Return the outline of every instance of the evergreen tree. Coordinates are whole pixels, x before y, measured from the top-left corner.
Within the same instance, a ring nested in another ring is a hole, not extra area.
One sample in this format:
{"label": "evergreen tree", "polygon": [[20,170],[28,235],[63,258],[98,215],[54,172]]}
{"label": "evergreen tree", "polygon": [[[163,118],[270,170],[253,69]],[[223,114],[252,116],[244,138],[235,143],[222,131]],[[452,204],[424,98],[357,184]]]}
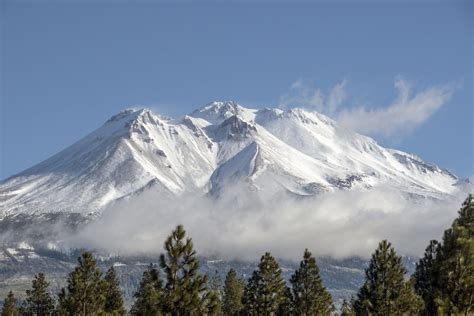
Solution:
{"label": "evergreen tree", "polygon": [[210,316],[217,316],[222,315],[222,307],[221,300],[217,292],[213,290],[210,290],[205,293],[203,298],[204,304],[203,313]]}
{"label": "evergreen tree", "polygon": [[356,315],[353,309],[351,304],[344,299],[341,307],[341,311],[340,316],[354,316]]}
{"label": "evergreen tree", "polygon": [[113,266],[108,269],[105,275],[103,285],[103,292],[105,297],[105,301],[104,312],[111,315],[125,315],[126,313],[123,300],[118,278],[115,270]]}
{"label": "evergreen tree", "polygon": [[424,255],[416,265],[416,270],[412,277],[414,282],[414,287],[417,293],[425,302],[424,314],[429,315],[436,315],[437,309],[435,301],[436,296],[439,292],[437,283],[438,279],[438,269],[437,258],[440,245],[436,240],[432,240],[426,249]]}
{"label": "evergreen tree", "polygon": [[19,315],[19,311],[17,306],[17,302],[13,292],[11,291],[10,290],[7,296],[4,301],[2,310],[1,315],[2,316],[17,316]]}
{"label": "evergreen tree", "polygon": [[68,314],[66,296],[66,292],[64,288],[61,288],[61,289],[57,296],[58,296],[57,303],[56,307],[55,314],[59,316],[67,316]]}
{"label": "evergreen tree", "polygon": [[204,299],[208,291],[207,286],[207,277],[198,274],[199,263],[196,253],[193,249],[193,244],[190,238],[185,239],[185,231],[182,225],[179,225],[166,240],[164,246],[167,253],[160,256],[160,265],[166,276],[166,282],[164,290],[164,301],[163,311],[172,315],[194,315],[206,313],[209,306],[206,304],[209,300]]}
{"label": "evergreen tree", "polygon": [[223,308],[224,315],[229,316],[238,316],[243,308],[242,300],[245,286],[244,280],[238,278],[235,270],[231,268],[227,274],[224,284],[223,295]]}
{"label": "evergreen tree", "polygon": [[37,316],[50,315],[54,310],[54,300],[48,291],[49,283],[47,282],[43,273],[37,273],[35,277],[32,282],[32,289],[26,291],[26,296],[25,305],[23,308],[23,314],[28,315],[33,315]]}
{"label": "evergreen tree", "polygon": [[423,309],[423,302],[419,296],[414,292],[410,283],[404,281],[404,275],[406,271],[401,262],[401,258],[396,253],[391,244],[384,240],[379,245],[372,257],[369,267],[366,270],[366,281],[359,291],[357,299],[354,303],[355,312],[359,315],[392,315],[417,314]]}
{"label": "evergreen tree", "polygon": [[438,307],[438,312],[442,314],[464,314],[466,315],[474,313],[474,196],[470,194],[463,204],[457,219],[453,223],[451,228],[445,231],[437,260],[439,267],[437,273],[438,274],[439,294],[436,300]]}
{"label": "evergreen tree", "polygon": [[257,301],[259,286],[258,288],[260,277],[257,269],[252,274],[247,283],[244,289],[242,300],[243,305],[242,314],[244,315],[251,316],[258,315],[259,305]]}
{"label": "evergreen tree", "polygon": [[216,270],[211,278],[207,278],[209,279],[208,284],[209,289],[217,293],[220,298],[222,294],[222,280],[218,271]]}
{"label": "evergreen tree", "polygon": [[253,272],[252,276],[249,280],[244,292],[244,296],[243,300],[244,304],[244,315],[276,315],[281,308],[281,305],[286,303],[287,295],[287,289],[279,266],[276,260],[268,252],[262,257],[257,270]]}
{"label": "evergreen tree", "polygon": [[78,258],[78,264],[74,271],[70,273],[67,282],[67,291],[62,290],[59,296],[59,313],[69,315],[79,315],[83,316],[103,313],[105,304],[105,298],[103,294],[103,283],[101,279],[101,273],[96,264],[96,262],[93,256],[90,252],[84,252],[81,257]]}
{"label": "evergreen tree", "polygon": [[330,315],[334,310],[331,296],[324,286],[319,273],[319,269],[316,263],[316,259],[312,257],[310,252],[306,249],[298,270],[296,270],[290,280],[292,287],[292,297],[295,315]]}
{"label": "evergreen tree", "polygon": [[155,265],[150,264],[144,272],[141,281],[137,290],[134,295],[135,301],[131,309],[131,315],[150,316],[161,315],[162,302],[164,293],[163,294],[162,282],[158,271]]}
{"label": "evergreen tree", "polygon": [[278,308],[276,315],[281,316],[285,316],[292,315],[294,314],[294,310],[292,292],[290,288],[286,286],[285,285],[284,297],[283,295],[282,300]]}
{"label": "evergreen tree", "polygon": [[208,315],[222,315],[222,281],[220,275],[217,270],[216,270],[213,276],[209,280],[208,284],[209,290],[206,296],[206,304],[208,307]]}

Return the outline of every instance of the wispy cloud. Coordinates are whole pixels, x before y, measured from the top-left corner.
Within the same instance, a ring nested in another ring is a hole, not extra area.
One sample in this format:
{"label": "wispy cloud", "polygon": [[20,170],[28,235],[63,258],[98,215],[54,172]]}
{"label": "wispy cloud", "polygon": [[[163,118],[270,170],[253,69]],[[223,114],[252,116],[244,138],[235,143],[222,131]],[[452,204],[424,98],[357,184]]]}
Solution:
{"label": "wispy cloud", "polygon": [[289,92],[280,98],[280,107],[300,107],[309,108],[325,114],[333,118],[346,128],[368,135],[385,138],[400,137],[406,135],[424,123],[443,106],[449,102],[454,91],[454,86],[450,84],[429,87],[415,93],[411,83],[401,78],[395,78],[394,85],[398,92],[396,99],[390,104],[385,106],[369,107],[365,105],[353,107],[344,107],[347,97],[346,88],[347,80],[345,79],[333,87],[327,96],[318,88],[312,88],[300,79],[291,85]]}
{"label": "wispy cloud", "polygon": [[289,91],[281,96],[279,102],[279,107],[284,109],[292,107],[296,107],[311,108],[316,110],[322,112],[324,107],[325,102],[325,98],[321,90],[322,89],[315,89],[307,84],[301,79],[300,79],[291,84]]}
{"label": "wispy cloud", "polygon": [[361,133],[388,138],[394,136],[398,136],[409,133],[419,126],[426,122],[431,116],[450,100],[453,92],[453,87],[449,85],[430,87],[413,95],[410,85],[405,81],[401,79],[395,80],[395,86],[399,93],[397,98],[393,103],[386,107],[371,109],[363,106],[350,109],[345,109],[338,113],[337,118],[340,124],[350,129],[355,130]]}
{"label": "wispy cloud", "polygon": [[346,90],[345,92],[347,82],[345,78],[342,82],[338,83],[332,88],[328,97],[326,106],[326,110],[330,115],[334,115],[338,110],[344,101],[346,97]]}

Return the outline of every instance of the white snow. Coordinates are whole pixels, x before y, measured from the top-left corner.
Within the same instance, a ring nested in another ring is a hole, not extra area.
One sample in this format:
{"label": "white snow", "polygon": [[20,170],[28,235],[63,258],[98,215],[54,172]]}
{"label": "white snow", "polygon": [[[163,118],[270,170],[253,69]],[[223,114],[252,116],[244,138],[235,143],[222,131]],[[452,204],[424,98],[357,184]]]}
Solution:
{"label": "white snow", "polygon": [[179,195],[188,191],[205,193],[216,190],[230,182],[243,181],[261,190],[276,187],[302,195],[317,194],[322,191],[345,190],[355,188],[369,189],[381,185],[387,185],[403,192],[442,199],[460,190],[456,176],[436,166],[424,162],[417,156],[379,146],[373,139],[341,128],[331,119],[321,114],[300,109],[247,109],[231,101],[213,102],[181,119],[171,119],[158,115],[147,109],[128,109],[114,116],[102,126],[79,141],[48,159],[0,183],[0,217],[10,214],[66,211],[86,214],[102,210],[113,201],[136,194],[153,187],[163,194]]}
{"label": "white snow", "polygon": [[34,247],[33,247],[27,243],[23,241],[18,244],[18,249],[27,250],[34,250]]}
{"label": "white snow", "polygon": [[17,254],[19,253],[17,249],[13,248],[7,248],[8,253],[13,256],[19,255]]}

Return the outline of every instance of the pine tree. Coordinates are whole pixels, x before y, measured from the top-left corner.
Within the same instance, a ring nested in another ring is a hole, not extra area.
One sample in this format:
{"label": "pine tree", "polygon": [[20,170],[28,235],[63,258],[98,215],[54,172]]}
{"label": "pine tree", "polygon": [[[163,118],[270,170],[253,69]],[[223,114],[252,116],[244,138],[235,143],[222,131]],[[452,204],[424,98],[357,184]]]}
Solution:
{"label": "pine tree", "polygon": [[223,311],[226,316],[238,316],[243,308],[242,300],[245,286],[244,280],[238,278],[235,270],[231,268],[227,274],[224,284],[223,295]]}
{"label": "pine tree", "polygon": [[347,301],[344,299],[341,307],[341,311],[340,316],[354,316],[356,315],[353,309],[351,304]]}
{"label": "pine tree", "polygon": [[292,293],[291,289],[287,286],[285,286],[284,297],[283,295],[282,300],[278,308],[278,310],[276,314],[278,316],[283,316],[294,315],[294,309]]}
{"label": "pine tree", "polygon": [[417,263],[415,272],[412,277],[417,294],[421,296],[425,303],[424,314],[429,315],[436,315],[437,307],[435,300],[437,294],[439,294],[439,285],[437,284],[438,278],[438,267],[437,258],[439,251],[440,245],[436,240],[432,240],[426,249],[423,258]]}
{"label": "pine tree", "polygon": [[217,270],[216,270],[213,276],[209,278],[208,287],[209,289],[205,299],[206,299],[206,303],[209,315],[222,315],[222,281],[220,275]]}
{"label": "pine tree", "polygon": [[334,310],[331,296],[324,286],[319,273],[319,269],[316,263],[316,259],[312,257],[310,252],[306,249],[298,270],[296,270],[290,280],[292,287],[292,297],[295,315],[330,315]]}
{"label": "pine tree", "polygon": [[131,309],[131,315],[152,316],[161,315],[162,304],[163,296],[164,295],[162,286],[163,286],[159,273],[154,264],[150,264],[144,272],[139,286],[137,290],[134,295],[135,301]]}
{"label": "pine tree", "polygon": [[244,289],[242,300],[243,305],[242,314],[244,315],[251,316],[258,315],[259,309],[259,305],[257,300],[259,289],[259,282],[261,278],[259,275],[258,270],[255,270],[252,274],[247,283]]}
{"label": "pine tree", "polygon": [[2,316],[17,316],[19,315],[19,311],[17,306],[17,302],[13,292],[11,291],[10,290],[7,296],[4,301],[2,310],[1,315]]}
{"label": "pine tree", "polygon": [[202,311],[205,314],[211,316],[217,316],[222,315],[222,306],[221,301],[217,292],[213,290],[208,290],[204,295],[203,297],[204,307]]}
{"label": "pine tree", "polygon": [[50,315],[54,310],[54,300],[48,291],[49,283],[47,282],[43,273],[37,273],[35,277],[32,282],[32,289],[26,291],[26,296],[25,305],[23,309],[23,314],[28,315],[33,315],[37,316]]}
{"label": "pine tree", "polygon": [[108,269],[105,275],[103,285],[103,292],[105,297],[105,301],[104,312],[111,315],[125,315],[126,313],[123,300],[118,278],[115,270],[113,266]]}
{"label": "pine tree", "polygon": [[245,315],[275,315],[280,310],[280,306],[286,303],[287,295],[287,289],[279,266],[276,260],[268,252],[262,257],[257,270],[253,272],[252,276],[249,280],[244,292],[244,296],[243,300],[244,304],[244,311]]}
{"label": "pine tree", "polygon": [[209,289],[217,293],[220,298],[222,294],[222,280],[218,271],[216,270],[213,275],[212,277],[208,278],[209,279],[208,284]]}
{"label": "pine tree", "polygon": [[439,294],[436,300],[438,307],[438,312],[442,314],[462,314],[466,315],[474,313],[474,196],[470,194],[463,204],[457,219],[453,223],[451,228],[445,231],[437,260],[439,265],[438,276]]}
{"label": "pine tree", "polygon": [[385,240],[381,242],[373,255],[369,266],[366,270],[366,281],[359,291],[357,299],[354,303],[355,312],[359,315],[390,315],[417,314],[423,309],[423,302],[419,296],[414,292],[410,283],[404,281],[404,275],[406,271],[401,262],[401,258],[396,253],[391,244]]}
{"label": "pine tree", "polygon": [[208,307],[204,298],[208,292],[207,285],[207,277],[198,274],[199,263],[196,253],[193,249],[193,244],[190,238],[185,239],[185,231],[182,225],[179,225],[166,240],[164,246],[167,253],[160,256],[160,266],[166,275],[166,279],[163,312],[175,315],[192,315],[206,313]]}
{"label": "pine tree", "polygon": [[59,316],[65,316],[69,315],[67,307],[66,294],[66,290],[63,288],[61,288],[61,289],[57,296],[58,296],[57,303],[56,307],[55,314]]}
{"label": "pine tree", "polygon": [[59,312],[69,315],[80,315],[84,316],[102,313],[104,311],[105,299],[102,291],[103,287],[103,283],[101,279],[102,274],[96,265],[96,262],[93,256],[90,252],[84,252],[81,257],[78,258],[78,266],[69,275],[67,282],[67,291],[62,290],[59,296]]}

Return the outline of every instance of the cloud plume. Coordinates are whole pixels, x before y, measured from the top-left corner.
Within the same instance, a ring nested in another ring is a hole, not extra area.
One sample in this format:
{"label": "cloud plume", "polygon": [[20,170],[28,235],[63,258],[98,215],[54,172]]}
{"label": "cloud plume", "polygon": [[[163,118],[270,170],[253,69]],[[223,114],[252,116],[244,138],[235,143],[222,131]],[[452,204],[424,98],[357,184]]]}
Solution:
{"label": "cloud plume", "polygon": [[300,107],[312,109],[334,118],[341,126],[363,134],[388,139],[394,137],[398,138],[408,134],[424,123],[443,106],[447,104],[451,98],[454,91],[453,85],[443,85],[433,86],[414,93],[413,88],[410,83],[401,78],[396,78],[394,82],[398,95],[392,103],[386,106],[370,107],[366,106],[342,107],[347,98],[346,87],[347,83],[345,79],[333,87],[327,97],[320,89],[312,88],[299,79],[290,88],[290,92],[280,98],[280,107]]}
{"label": "cloud plume", "polygon": [[397,98],[393,103],[386,107],[371,109],[363,106],[350,109],[344,109],[338,113],[337,119],[342,126],[359,132],[365,134],[387,138],[397,135],[402,135],[410,132],[427,121],[431,116],[450,100],[454,89],[448,85],[431,87],[413,95],[412,90],[408,83],[400,79],[396,79],[395,84],[399,94]]}

